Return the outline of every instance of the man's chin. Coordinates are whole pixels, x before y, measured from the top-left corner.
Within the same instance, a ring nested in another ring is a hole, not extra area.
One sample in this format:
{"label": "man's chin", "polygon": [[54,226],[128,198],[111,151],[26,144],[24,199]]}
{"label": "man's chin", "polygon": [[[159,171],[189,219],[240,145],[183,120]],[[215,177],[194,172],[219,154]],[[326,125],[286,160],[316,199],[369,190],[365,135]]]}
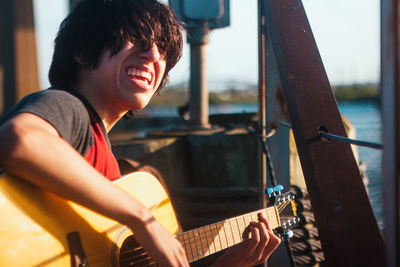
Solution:
{"label": "man's chin", "polygon": [[133,101],[134,104],[133,104],[131,109],[135,110],[139,110],[145,108],[149,103],[151,99],[151,97],[143,96],[141,97],[135,98]]}

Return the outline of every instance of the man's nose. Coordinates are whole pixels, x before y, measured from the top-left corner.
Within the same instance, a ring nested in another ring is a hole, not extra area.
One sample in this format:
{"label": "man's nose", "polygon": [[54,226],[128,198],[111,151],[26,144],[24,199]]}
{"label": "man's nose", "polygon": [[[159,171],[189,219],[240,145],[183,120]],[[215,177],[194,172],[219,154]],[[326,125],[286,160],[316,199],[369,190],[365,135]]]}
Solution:
{"label": "man's nose", "polygon": [[152,62],[158,61],[159,60],[161,56],[157,46],[154,43],[151,48],[147,50],[141,52],[140,54],[142,58]]}

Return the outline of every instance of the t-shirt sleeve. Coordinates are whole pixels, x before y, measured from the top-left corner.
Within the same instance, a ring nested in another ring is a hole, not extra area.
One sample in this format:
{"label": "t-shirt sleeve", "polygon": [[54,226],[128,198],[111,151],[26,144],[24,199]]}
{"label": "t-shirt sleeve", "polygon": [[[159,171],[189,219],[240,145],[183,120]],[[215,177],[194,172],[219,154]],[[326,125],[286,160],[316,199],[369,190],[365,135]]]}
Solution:
{"label": "t-shirt sleeve", "polygon": [[45,90],[31,95],[21,100],[8,114],[5,119],[6,120],[20,113],[29,113],[34,114],[42,118],[52,125],[57,130],[61,137],[74,147],[80,154],[85,155],[93,143],[93,138],[90,127],[90,117],[83,103],[75,96],[63,90],[56,90]]}

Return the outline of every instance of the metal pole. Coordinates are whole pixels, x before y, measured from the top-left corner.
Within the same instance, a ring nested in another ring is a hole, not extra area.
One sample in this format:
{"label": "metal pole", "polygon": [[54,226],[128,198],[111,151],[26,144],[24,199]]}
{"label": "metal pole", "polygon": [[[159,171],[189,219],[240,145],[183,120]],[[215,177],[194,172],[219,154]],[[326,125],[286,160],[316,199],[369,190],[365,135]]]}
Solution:
{"label": "metal pole", "polygon": [[390,267],[398,266],[400,262],[400,247],[399,243],[400,237],[399,224],[400,220],[399,206],[400,202],[399,198],[400,172],[399,160],[400,142],[399,138],[400,116],[399,106],[400,102],[399,85],[399,43],[399,11],[400,6],[398,0],[381,0],[381,68],[382,118],[384,147],[382,165],[384,206],[384,237],[386,245],[387,266]]}
{"label": "metal pole", "polygon": [[190,97],[189,102],[190,122],[192,127],[196,129],[209,129],[210,127],[208,116],[209,116],[209,105],[208,92],[206,68],[206,44],[208,43],[209,35],[209,29],[206,23],[188,29],[188,41],[190,44]]}
{"label": "metal pole", "polygon": [[[259,105],[258,109],[259,119],[259,125],[262,141],[266,142],[266,117],[265,84],[265,19],[265,15],[264,0],[258,0],[258,62],[259,66],[258,89],[258,97]],[[262,147],[263,143],[259,142],[259,179],[260,185],[259,185],[262,190],[267,187],[267,182],[266,155],[263,151]],[[261,208],[265,208],[267,204],[265,196],[261,191],[259,199]]]}

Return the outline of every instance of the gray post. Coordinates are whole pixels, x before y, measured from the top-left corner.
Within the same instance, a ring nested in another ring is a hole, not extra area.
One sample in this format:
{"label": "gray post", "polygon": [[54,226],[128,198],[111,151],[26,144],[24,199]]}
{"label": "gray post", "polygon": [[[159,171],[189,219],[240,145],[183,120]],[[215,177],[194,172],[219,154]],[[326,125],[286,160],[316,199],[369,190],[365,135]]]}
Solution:
{"label": "gray post", "polygon": [[400,86],[399,70],[400,62],[399,55],[400,41],[399,36],[400,26],[399,14],[400,0],[381,0],[381,95],[381,101],[383,133],[384,146],[382,164],[383,188],[383,192],[384,200],[383,204],[384,212],[384,228],[383,232],[386,245],[387,267],[392,267],[399,266],[400,262],[400,202],[399,197],[400,193],[400,167],[399,163],[400,153]]}
{"label": "gray post", "polygon": [[209,129],[210,127],[208,116],[209,116],[209,105],[206,66],[206,45],[209,39],[209,30],[208,25],[205,23],[188,29],[188,43],[190,43],[190,97],[189,102],[190,122],[193,128],[198,129]]}

